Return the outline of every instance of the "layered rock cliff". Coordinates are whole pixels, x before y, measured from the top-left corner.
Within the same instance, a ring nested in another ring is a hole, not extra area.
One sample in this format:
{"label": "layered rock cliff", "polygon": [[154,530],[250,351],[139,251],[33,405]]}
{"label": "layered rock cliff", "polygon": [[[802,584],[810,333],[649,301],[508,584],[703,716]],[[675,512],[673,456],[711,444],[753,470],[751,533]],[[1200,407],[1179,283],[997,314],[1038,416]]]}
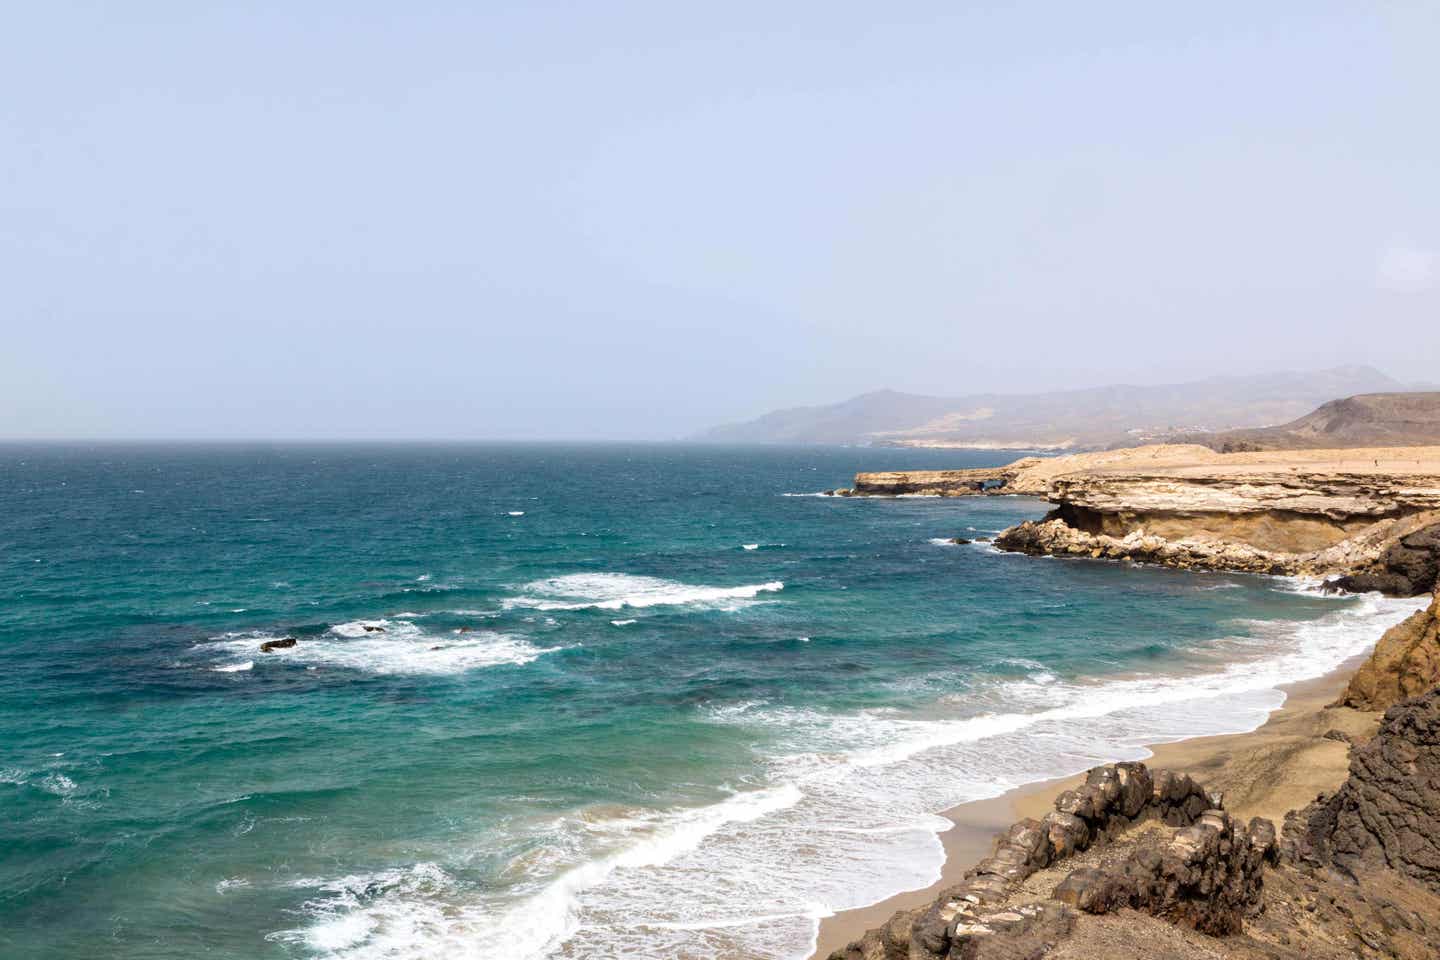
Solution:
{"label": "layered rock cliff", "polygon": [[1410,596],[1430,591],[1440,570],[1440,447],[1220,453],[1194,445],[1165,445],[1052,458],[1031,458],[989,471],[941,471],[857,475],[852,495],[932,493],[947,496],[1017,493],[1037,496],[1059,505],[1044,521],[1024,523],[1003,533],[995,542],[1002,549],[1028,553],[1136,560],[1178,566],[1280,574],[1342,577],[1339,587]]}

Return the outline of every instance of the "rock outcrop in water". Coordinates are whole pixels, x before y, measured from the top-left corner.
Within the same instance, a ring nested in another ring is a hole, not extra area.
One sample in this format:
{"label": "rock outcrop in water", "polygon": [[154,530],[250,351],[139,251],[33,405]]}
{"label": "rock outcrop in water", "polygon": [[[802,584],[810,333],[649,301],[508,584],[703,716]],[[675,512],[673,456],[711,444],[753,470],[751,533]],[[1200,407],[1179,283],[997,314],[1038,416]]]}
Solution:
{"label": "rock outcrop in water", "polygon": [[1385,710],[1398,701],[1419,695],[1440,684],[1440,592],[1427,609],[1416,613],[1390,629],[1382,636],[1368,660],[1354,674],[1339,701],[1342,705],[1362,710]]}
{"label": "rock outcrop in water", "polygon": [[826,492],[831,495],[852,496],[898,496],[913,495],[950,497],[1009,494],[1015,492],[1012,485],[1020,474],[1041,462],[1039,458],[1025,458],[1002,467],[947,470],[857,473],[853,488]]}

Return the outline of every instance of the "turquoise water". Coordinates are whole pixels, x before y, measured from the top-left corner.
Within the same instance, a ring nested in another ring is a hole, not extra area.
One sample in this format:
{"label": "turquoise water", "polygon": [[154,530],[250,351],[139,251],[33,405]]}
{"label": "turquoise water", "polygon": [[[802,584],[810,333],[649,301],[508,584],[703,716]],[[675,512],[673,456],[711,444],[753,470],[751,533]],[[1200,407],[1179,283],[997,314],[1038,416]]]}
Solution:
{"label": "turquoise water", "polygon": [[[932,881],[941,863],[937,813],[953,804],[1103,760],[1143,756],[1142,742],[1254,727],[1280,700],[1275,683],[1326,672],[1415,606],[1410,601],[1323,598],[1290,581],[1012,556],[943,538],[986,535],[1047,509],[1023,498],[849,500],[812,496],[863,469],[984,465],[998,458],[950,451],[520,446],[0,447],[0,955],[31,958],[803,957],[821,916]],[[261,654],[259,642],[288,635],[295,647]]]}

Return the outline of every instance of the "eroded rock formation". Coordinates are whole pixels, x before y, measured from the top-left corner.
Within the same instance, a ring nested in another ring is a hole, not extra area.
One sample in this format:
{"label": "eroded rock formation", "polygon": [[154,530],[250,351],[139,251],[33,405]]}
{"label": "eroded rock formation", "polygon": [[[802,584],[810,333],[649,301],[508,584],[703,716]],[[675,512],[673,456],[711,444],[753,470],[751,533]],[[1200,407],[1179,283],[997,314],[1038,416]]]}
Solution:
{"label": "eroded rock formation", "polygon": [[1414,595],[1440,587],[1440,522],[1420,528],[1398,538],[1387,546],[1374,561],[1355,572],[1332,581],[1331,586],[1355,592],[1378,591],[1393,595]]}
{"label": "eroded rock formation", "polygon": [[1386,632],[1367,661],[1354,674],[1339,701],[1341,705],[1372,711],[1384,710],[1401,700],[1417,696],[1440,684],[1440,593],[1429,607],[1412,615]]}
{"label": "eroded rock formation", "polygon": [[1440,688],[1390,707],[1376,736],[1352,753],[1348,780],[1333,794],[1286,818],[1285,849],[1287,858],[1302,864],[1333,866],[1354,877],[1387,867],[1440,893],[1440,692]]}
{"label": "eroded rock formation", "polygon": [[1221,810],[1206,810],[1195,823],[1165,840],[1142,844],[1115,870],[1084,868],[1072,872],[1054,891],[1054,899],[1088,913],[1101,915],[1126,906],[1211,935],[1222,936],[1240,932],[1244,919],[1261,910],[1263,886],[1262,869],[1279,861],[1275,827],[1270,821],[1255,817],[1246,827]]}
{"label": "eroded rock formation", "polygon": [[1338,577],[1337,587],[1407,596],[1430,591],[1440,573],[1440,448],[1353,449],[1221,454],[1199,446],[1165,445],[1052,458],[1030,458],[993,470],[938,471],[857,475],[853,496],[919,494],[950,496],[1003,493],[1035,495],[1059,505],[1048,517],[1011,528],[995,541],[1001,549],[1037,554],[1138,560],[1175,566],[1276,574]]}
{"label": "eroded rock formation", "polygon": [[832,955],[831,960],[938,960],[963,957],[970,960],[1041,955],[1027,951],[1068,930],[1074,914],[1059,905],[1027,905],[1035,909],[1000,908],[1021,882],[1043,869],[1094,846],[1105,844],[1139,822],[1155,820],[1174,826],[1189,826],[1222,803],[1223,798],[1208,793],[1189,776],[1163,771],[1153,774],[1143,763],[1120,763],[1091,769],[1083,786],[1058,795],[1054,810],[1043,818],[1018,821],[998,840],[993,854],[968,871],[962,882],[944,891],[928,909],[897,912],[886,924]]}

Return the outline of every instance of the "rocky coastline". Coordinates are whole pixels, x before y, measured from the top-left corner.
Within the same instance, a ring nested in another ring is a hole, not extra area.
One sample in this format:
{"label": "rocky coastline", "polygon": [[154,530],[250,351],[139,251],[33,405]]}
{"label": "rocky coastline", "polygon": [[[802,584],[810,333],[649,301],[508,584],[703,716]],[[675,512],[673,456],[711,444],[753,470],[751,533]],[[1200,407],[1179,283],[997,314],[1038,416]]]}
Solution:
{"label": "rocky coastline", "polygon": [[[1216,738],[1234,744],[1198,763],[1182,752],[1167,759],[1203,769],[1228,792],[1209,788],[1201,774],[1132,762],[1097,767],[1054,797],[1045,813],[1020,819],[996,836],[992,852],[929,903],[897,911],[889,920],[829,955],[830,960],[1003,960],[1044,957],[1059,960],[1119,956],[1157,960],[1347,958],[1431,959],[1440,936],[1440,688],[1433,684],[1418,696],[1405,698],[1400,684],[1381,685],[1360,711],[1341,700],[1286,719],[1270,734]],[[1256,799],[1271,792],[1297,763],[1324,782],[1314,802],[1285,811]],[[1405,648],[1437,643],[1439,600],[1392,630],[1410,639]],[[1403,674],[1382,643],[1355,676]],[[1265,813],[1243,818],[1232,805]]]}
{"label": "rocky coastline", "polygon": [[[1285,463],[1265,454],[1196,454],[1185,448],[1140,449],[1022,462],[992,471],[859,475],[850,496],[1035,494],[1057,505],[1045,519],[1013,526],[995,539],[998,548],[1022,553],[1159,563],[1177,567],[1330,577],[1329,589],[1433,597],[1428,607],[1388,630],[1338,694],[1263,734],[1241,735],[1190,770],[1135,763],[1100,765],[1053,798],[1049,811],[1019,820],[997,836],[990,854],[927,903],[898,910],[889,920],[828,955],[830,960],[1060,960],[1120,956],[1135,960],[1361,958],[1412,960],[1440,956],[1440,590],[1440,448],[1422,448],[1384,461],[1370,451],[1306,451]],[[1264,815],[1243,818],[1226,804],[1228,791],[1254,812],[1257,797],[1269,796]]]}
{"label": "rocky coastline", "polygon": [[1440,572],[1440,447],[1218,453],[1196,445],[1163,445],[1051,458],[1027,458],[993,469],[857,474],[853,488],[832,493],[843,496],[933,495],[946,497],[1021,494],[1047,500],[1057,507],[1042,520],[1022,523],[1001,533],[995,541],[998,548],[1019,553],[1157,563],[1176,567],[1332,578],[1335,588],[1411,597],[1428,591]]}

